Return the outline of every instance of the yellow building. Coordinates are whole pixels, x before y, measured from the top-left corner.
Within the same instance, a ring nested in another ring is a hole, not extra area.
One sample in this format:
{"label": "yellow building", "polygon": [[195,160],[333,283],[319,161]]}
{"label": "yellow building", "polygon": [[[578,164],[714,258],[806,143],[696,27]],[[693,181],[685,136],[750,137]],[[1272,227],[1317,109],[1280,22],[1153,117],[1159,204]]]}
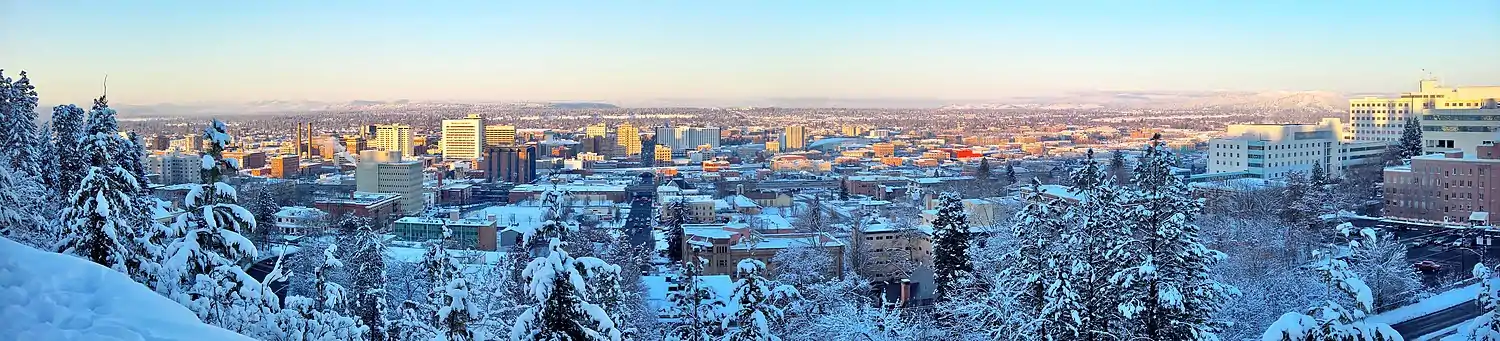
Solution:
{"label": "yellow building", "polygon": [[806,148],[806,137],[807,139],[806,127],[802,126],[790,126],[785,129],[782,148],[789,150],[801,150]]}
{"label": "yellow building", "polygon": [[638,128],[627,122],[621,124],[616,128],[617,144],[625,150],[624,155],[640,155],[642,144]]}
{"label": "yellow building", "polygon": [[766,151],[773,153],[781,152],[782,148],[781,147],[780,141],[775,140],[771,140],[766,142]]}
{"label": "yellow building", "polygon": [[485,129],[485,142],[487,146],[492,146],[511,145],[515,144],[516,138],[516,127],[512,125],[488,125]]}
{"label": "yellow building", "polygon": [[[1444,87],[1435,79],[1429,78],[1419,81],[1419,91],[1404,93],[1397,98],[1366,97],[1349,100],[1348,114],[1349,122],[1343,134],[1344,141],[1399,141],[1405,126],[1405,120],[1409,117],[1424,115],[1449,116],[1437,112],[1451,110],[1473,110],[1494,109],[1495,100],[1500,98],[1500,86]],[[1463,148],[1449,145],[1458,144],[1467,144],[1460,141],[1440,142],[1447,139],[1435,139],[1424,136],[1424,147],[1434,147],[1440,151],[1449,151]],[[1461,126],[1444,122],[1439,126]],[[1455,113],[1453,114],[1473,116],[1473,113]],[[1463,121],[1439,119],[1432,117],[1438,121]],[[1421,117],[1426,127],[1427,117]],[[1487,132],[1491,136],[1495,130]]]}
{"label": "yellow building", "polygon": [[390,151],[397,151],[404,157],[410,157],[414,155],[413,150],[413,132],[411,126],[400,124],[390,124],[376,126],[376,138],[372,147],[376,149]]}
{"label": "yellow building", "polygon": [[658,144],[655,149],[654,159],[660,162],[672,162],[672,151],[671,147],[666,145]]}
{"label": "yellow building", "polygon": [[487,145],[485,141],[486,133],[482,117],[477,114],[469,114],[464,119],[442,120],[442,138],[440,142],[444,158],[448,160],[457,159],[477,159],[481,157],[483,147]]}
{"label": "yellow building", "polygon": [[603,137],[607,136],[608,126],[604,123],[600,123],[598,124],[590,125],[585,129],[585,133],[586,137]]}
{"label": "yellow building", "polygon": [[881,142],[883,143],[875,143],[870,146],[876,157],[885,157],[894,155],[895,146],[891,143]]}

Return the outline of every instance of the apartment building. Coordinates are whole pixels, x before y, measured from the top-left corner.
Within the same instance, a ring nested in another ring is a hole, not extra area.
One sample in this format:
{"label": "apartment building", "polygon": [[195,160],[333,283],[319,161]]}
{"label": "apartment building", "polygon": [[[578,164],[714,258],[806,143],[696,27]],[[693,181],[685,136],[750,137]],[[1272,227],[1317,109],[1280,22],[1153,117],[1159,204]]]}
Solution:
{"label": "apartment building", "polygon": [[172,185],[188,183],[201,183],[201,157],[197,155],[182,154],[174,151],[169,153],[147,156],[144,161],[145,171],[149,179],[154,174],[155,178],[150,179],[152,183],[164,185]]}
{"label": "apartment building", "polygon": [[642,151],[642,142],[640,133],[638,128],[627,122],[619,124],[616,129],[616,140],[619,146],[624,149],[623,154],[627,155],[639,155]]}
{"label": "apartment building", "polygon": [[409,158],[414,156],[413,131],[411,126],[399,124],[391,124],[389,125],[379,125],[375,126],[375,138],[372,147],[379,150],[399,152],[401,156]]}
{"label": "apartment building", "polygon": [[516,127],[512,125],[489,125],[485,127],[485,146],[492,146],[513,145],[516,141]]}
{"label": "apartment building", "polygon": [[1348,141],[1340,138],[1341,125],[1337,119],[1325,119],[1317,124],[1238,124],[1229,126],[1226,137],[1209,141],[1208,174],[1240,174],[1245,177],[1265,179],[1283,179],[1292,172],[1307,174],[1318,166],[1329,176],[1341,176],[1348,167],[1379,164],[1389,142],[1358,140]]}
{"label": "apartment building", "polygon": [[794,247],[816,247],[828,252],[832,266],[827,270],[830,277],[842,278],[845,247],[845,243],[826,233],[762,233],[742,224],[690,224],[683,227],[687,237],[681,245],[677,245],[689,259],[699,258],[706,259],[708,263],[703,272],[704,275],[734,275],[737,263],[745,259],[755,259],[767,264],[767,270],[773,274],[779,266],[772,260],[777,252]]}

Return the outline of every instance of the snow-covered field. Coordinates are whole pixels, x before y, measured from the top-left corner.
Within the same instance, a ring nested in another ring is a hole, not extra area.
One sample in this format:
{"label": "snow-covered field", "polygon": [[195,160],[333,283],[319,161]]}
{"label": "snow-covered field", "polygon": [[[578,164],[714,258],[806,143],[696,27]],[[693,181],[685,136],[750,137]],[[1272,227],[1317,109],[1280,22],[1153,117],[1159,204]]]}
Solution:
{"label": "snow-covered field", "polygon": [[246,337],[220,328],[204,324],[187,308],[160,295],[120,273],[80,258],[37,250],[0,237],[0,340],[142,340],[147,341],[188,340],[251,340]]}

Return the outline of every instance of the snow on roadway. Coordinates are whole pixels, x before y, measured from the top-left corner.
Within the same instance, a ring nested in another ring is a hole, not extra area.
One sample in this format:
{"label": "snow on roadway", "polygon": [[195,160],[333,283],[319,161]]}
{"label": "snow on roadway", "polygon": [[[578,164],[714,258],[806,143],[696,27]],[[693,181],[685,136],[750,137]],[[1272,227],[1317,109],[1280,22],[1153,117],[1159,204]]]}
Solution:
{"label": "snow on roadway", "polygon": [[247,337],[203,323],[187,308],[154,292],[123,274],[80,258],[37,250],[0,236],[0,322],[0,340],[141,340],[145,341],[252,340]]}
{"label": "snow on roadway", "polygon": [[[1458,305],[1476,298],[1480,290],[1479,282],[1467,286],[1447,291],[1422,300],[1415,304],[1400,307],[1396,309],[1367,317],[1364,322],[1395,324],[1400,323]],[[1491,284],[1500,285],[1500,278],[1491,278]]]}

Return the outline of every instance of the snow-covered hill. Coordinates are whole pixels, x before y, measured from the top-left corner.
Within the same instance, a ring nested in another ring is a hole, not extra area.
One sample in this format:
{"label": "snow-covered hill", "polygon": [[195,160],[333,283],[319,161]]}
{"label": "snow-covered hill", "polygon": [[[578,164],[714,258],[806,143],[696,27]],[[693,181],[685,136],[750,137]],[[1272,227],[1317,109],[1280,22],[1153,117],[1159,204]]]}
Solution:
{"label": "snow-covered hill", "polygon": [[1257,92],[1222,91],[1192,92],[1143,92],[1089,91],[1057,96],[1022,97],[989,103],[957,104],[944,106],[945,109],[1121,109],[1196,110],[1250,110],[1289,113],[1314,113],[1341,112],[1347,104],[1347,97],[1340,93],[1321,91],[1279,91]]}
{"label": "snow-covered hill", "polygon": [[188,309],[135,282],[125,275],[80,258],[37,250],[0,236],[0,340],[140,340],[153,341],[250,340],[250,338],[216,327],[204,324]]}

